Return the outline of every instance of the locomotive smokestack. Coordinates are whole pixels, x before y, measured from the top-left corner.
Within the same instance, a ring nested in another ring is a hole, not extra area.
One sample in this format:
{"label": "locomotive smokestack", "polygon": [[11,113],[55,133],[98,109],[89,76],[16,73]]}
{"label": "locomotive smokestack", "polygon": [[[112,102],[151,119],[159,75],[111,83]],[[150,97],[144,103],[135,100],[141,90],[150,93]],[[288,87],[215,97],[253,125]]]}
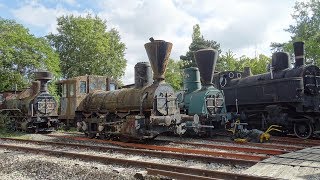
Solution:
{"label": "locomotive smokestack", "polygon": [[246,77],[248,77],[253,75],[250,67],[244,67],[243,75],[244,79]]}
{"label": "locomotive smokestack", "polygon": [[47,86],[47,82],[52,79],[52,73],[51,73],[47,71],[38,71],[40,72],[35,72],[35,80],[36,80],[40,81],[41,85],[40,90],[40,92],[47,92],[48,90]]}
{"label": "locomotive smokestack", "polygon": [[154,40],[153,38],[149,38],[151,42],[147,43],[144,45],[153,71],[153,78],[155,81],[160,82],[164,80],[165,78],[164,73],[165,73],[168,62],[172,47],[172,43],[161,40]]}
{"label": "locomotive smokestack", "polygon": [[196,51],[195,54],[194,53],[195,59],[199,69],[202,81],[203,86],[210,85],[212,85],[212,77],[214,72],[218,54],[218,51],[213,49],[203,49]]}
{"label": "locomotive smokestack", "polygon": [[299,67],[305,65],[305,59],[304,46],[304,42],[294,42],[293,44],[294,48],[295,60],[295,67]]}

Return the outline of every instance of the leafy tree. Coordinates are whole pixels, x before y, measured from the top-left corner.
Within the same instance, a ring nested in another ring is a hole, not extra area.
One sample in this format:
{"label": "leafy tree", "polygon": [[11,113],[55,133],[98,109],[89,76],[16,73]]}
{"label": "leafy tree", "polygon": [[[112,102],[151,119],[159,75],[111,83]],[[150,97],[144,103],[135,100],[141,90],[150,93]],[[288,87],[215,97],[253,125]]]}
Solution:
{"label": "leafy tree", "polygon": [[243,71],[244,67],[250,67],[252,72],[252,74],[257,75],[255,74],[259,74],[266,73],[267,71],[267,67],[270,62],[271,62],[271,58],[268,57],[262,54],[261,54],[256,58],[251,58],[244,56],[240,57],[238,61],[236,66],[237,66],[236,70],[241,71]]}
{"label": "leafy tree", "polygon": [[87,15],[86,17],[76,17],[71,15],[69,16],[63,16],[58,18],[58,34],[50,34],[46,37],[50,40],[51,45],[56,49],[60,56],[63,76],[66,78],[88,74],[105,75],[118,79],[123,75],[126,65],[126,61],[124,57],[125,44],[120,41],[120,36],[117,30],[113,29],[107,31],[107,26],[106,22],[96,16]]}
{"label": "leafy tree", "polygon": [[220,71],[236,70],[238,65],[237,60],[234,53],[230,50],[224,54],[220,55],[220,57],[218,59],[215,71],[222,72]]}
{"label": "leafy tree", "polygon": [[176,61],[172,59],[169,60],[169,61],[165,75],[166,81],[171,84],[172,87],[176,90],[181,90],[182,88],[182,81],[183,83],[182,72],[181,68],[182,62],[180,61]]}
{"label": "leafy tree", "polygon": [[217,60],[221,62],[222,63],[217,64],[216,71],[230,71],[234,70],[237,71],[243,71],[244,67],[250,67],[253,74],[261,74],[267,72],[267,66],[271,61],[271,59],[265,55],[261,54],[256,58],[251,58],[244,56],[239,57],[241,58],[236,58],[232,51],[228,50],[225,54],[221,55],[219,59]]}
{"label": "leafy tree", "polygon": [[192,42],[189,47],[189,51],[185,54],[187,55],[182,55],[181,54],[180,59],[184,61],[182,61],[182,68],[195,67],[197,66],[194,57],[194,52],[201,49],[208,48],[210,47],[219,51],[219,53],[221,52],[220,48],[220,44],[215,41],[211,40],[205,40],[201,33],[199,24],[197,24],[193,26]]}
{"label": "leafy tree", "polygon": [[270,47],[274,50],[282,50],[287,51],[293,53],[293,48],[292,43],[296,41],[304,41],[306,50],[306,57],[307,63],[313,63],[316,65],[320,65],[320,50],[319,46],[320,38],[320,0],[310,0],[305,2],[296,2],[294,8],[294,12],[291,17],[294,19],[295,23],[289,26],[290,27],[284,31],[290,32],[292,35],[290,41],[285,43],[272,43]]}
{"label": "leafy tree", "polygon": [[[25,88],[28,84],[30,80],[33,76],[33,72],[39,70],[47,70],[53,73],[55,78],[59,78],[60,74],[59,57],[50,46],[46,39],[42,38],[38,38],[33,35],[29,33],[29,30],[12,20],[8,20],[0,18],[0,73],[0,77],[1,81],[0,86],[0,91],[10,90],[14,89],[15,83],[18,89]],[[54,82],[50,89],[54,92]]]}

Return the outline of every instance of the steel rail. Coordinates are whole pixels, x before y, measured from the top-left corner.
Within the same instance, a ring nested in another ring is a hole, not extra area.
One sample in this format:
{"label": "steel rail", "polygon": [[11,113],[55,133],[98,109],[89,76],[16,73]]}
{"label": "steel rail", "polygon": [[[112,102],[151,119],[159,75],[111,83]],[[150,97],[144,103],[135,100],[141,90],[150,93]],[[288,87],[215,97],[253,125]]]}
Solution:
{"label": "steel rail", "polygon": [[[298,143],[299,145],[306,146],[318,146],[320,145],[320,141],[309,139],[302,139],[298,138],[286,137],[272,136],[270,140],[267,142],[272,143],[283,143],[287,144]],[[223,136],[230,137],[231,134],[221,133],[217,133],[218,136]]]}
{"label": "steel rail", "polygon": [[275,138],[270,141],[270,142],[283,143],[290,144],[294,144],[292,143],[304,146],[320,146],[320,140],[301,139],[299,138],[290,138],[286,137],[286,138],[281,137],[281,138],[280,137],[276,138]]}
{"label": "steel rail", "polygon": [[48,136],[56,137],[60,137],[67,138],[75,140],[84,141],[94,141],[96,142],[109,144],[116,145],[123,147],[128,147],[132,148],[145,149],[163,151],[167,151],[183,153],[196,154],[214,156],[222,157],[227,158],[231,158],[249,160],[260,161],[268,158],[268,156],[260,155],[250,155],[246,154],[230,153],[224,152],[208,151],[192,149],[178,148],[172,147],[168,147],[152,145],[141,144],[133,143],[128,143],[116,141],[107,140],[91,139],[79,137],[62,136],[50,135]]}
{"label": "steel rail", "polygon": [[241,152],[256,153],[261,154],[276,155],[285,154],[283,153],[288,153],[289,151],[273,149],[265,149],[257,148],[251,147],[253,148],[243,147],[232,146],[222,145],[209,144],[197,143],[185,142],[175,141],[171,141],[172,143],[179,144],[189,145],[199,147],[203,147],[215,149],[219,149],[237,151]]}
{"label": "steel rail", "polygon": [[0,140],[8,141],[16,141],[26,143],[28,143],[46,145],[65,146],[74,148],[89,149],[106,152],[109,151],[118,152],[128,154],[134,154],[147,155],[165,158],[172,158],[184,160],[194,160],[207,163],[217,163],[229,165],[239,165],[250,166],[255,165],[258,161],[249,160],[237,159],[225,158],[210,156],[187,154],[169,152],[157,151],[153,151],[141,149],[124,148],[114,147],[99,146],[70,143],[53,142],[43,141],[28,140],[22,139],[4,138],[0,138]]}
{"label": "steel rail", "polygon": [[147,170],[147,174],[150,175],[158,176],[159,175],[168,177],[176,179],[187,180],[220,180],[217,178],[206,177],[204,176],[194,175],[182,173],[180,173],[172,171],[167,171],[155,169],[145,169]]}
{"label": "steel rail", "polygon": [[276,144],[264,143],[258,143],[246,142],[242,143],[232,142],[227,140],[215,139],[205,139],[207,140],[215,142],[229,143],[234,144],[241,144],[249,146],[258,147],[268,148],[273,149],[279,149],[289,151],[295,151],[300,150],[305,148],[302,146],[292,145],[288,146]]}
{"label": "steel rail", "polygon": [[34,148],[19,146],[0,144],[0,148],[12,150],[17,151],[29,152],[37,154],[41,153],[45,155],[58,157],[75,158],[86,161],[91,161],[98,162],[106,164],[116,164],[126,166],[130,166],[156,169],[168,171],[172,171],[182,173],[187,173],[185,174],[191,173],[195,175],[208,177],[215,178],[235,180],[258,180],[271,179],[267,177],[252,176],[250,175],[232,173],[217,171],[200,169],[196,168],[192,168],[163,164],[156,163],[141,161],[131,160],[116,158],[107,157],[92,155],[83,154],[59,151]]}

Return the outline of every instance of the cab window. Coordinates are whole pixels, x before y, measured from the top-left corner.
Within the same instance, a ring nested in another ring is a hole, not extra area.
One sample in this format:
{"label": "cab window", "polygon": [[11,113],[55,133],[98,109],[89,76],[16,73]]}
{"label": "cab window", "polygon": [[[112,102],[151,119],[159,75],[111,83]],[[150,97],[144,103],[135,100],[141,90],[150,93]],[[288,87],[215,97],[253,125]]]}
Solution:
{"label": "cab window", "polygon": [[109,86],[109,90],[111,91],[116,90],[116,85],[114,83],[110,83]]}
{"label": "cab window", "polygon": [[75,85],[72,83],[73,84],[69,84],[69,94],[71,97],[74,96],[74,89]]}
{"label": "cab window", "polygon": [[3,95],[4,94],[0,94],[0,104],[2,104],[4,100]]}
{"label": "cab window", "polygon": [[62,97],[66,97],[67,84],[64,83],[62,87]]}
{"label": "cab window", "polygon": [[89,90],[94,90],[96,87],[96,85],[92,82],[91,81],[89,88],[91,89]]}
{"label": "cab window", "polygon": [[80,81],[80,93],[86,93],[87,85],[86,86],[86,81]]}

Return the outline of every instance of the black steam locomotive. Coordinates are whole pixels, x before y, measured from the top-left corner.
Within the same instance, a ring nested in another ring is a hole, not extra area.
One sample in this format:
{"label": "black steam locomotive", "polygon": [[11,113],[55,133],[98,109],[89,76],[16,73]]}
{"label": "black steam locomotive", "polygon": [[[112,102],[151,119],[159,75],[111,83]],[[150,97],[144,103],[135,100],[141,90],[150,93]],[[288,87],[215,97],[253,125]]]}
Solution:
{"label": "black steam locomotive", "polygon": [[281,125],[285,133],[294,133],[297,137],[306,139],[314,135],[319,135],[320,131],[320,97],[319,93],[320,89],[320,70],[317,66],[311,65],[305,65],[304,50],[304,42],[294,42],[295,64],[293,68],[289,68],[289,54],[284,52],[277,52],[273,54],[271,63],[270,72],[252,76],[248,70],[244,73],[233,71],[218,73],[214,75],[214,83],[218,88],[223,90],[225,96],[227,111],[240,115],[241,120],[247,122],[250,128],[265,129],[274,124]]}

